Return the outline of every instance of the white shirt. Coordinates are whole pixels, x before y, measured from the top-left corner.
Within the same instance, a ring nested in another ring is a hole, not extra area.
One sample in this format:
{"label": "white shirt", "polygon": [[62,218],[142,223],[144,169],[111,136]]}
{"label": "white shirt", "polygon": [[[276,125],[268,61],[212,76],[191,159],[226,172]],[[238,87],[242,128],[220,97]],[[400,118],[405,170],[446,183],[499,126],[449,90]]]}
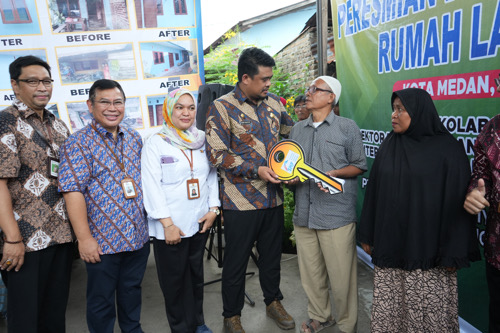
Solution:
{"label": "white shirt", "polygon": [[[219,193],[216,169],[210,167],[205,152],[205,144],[200,149],[192,150],[194,178],[198,179],[199,185],[200,199],[187,200],[187,180],[191,179],[191,171],[189,161],[180,149],[166,142],[158,135],[153,135],[146,142],[142,150],[142,182],[145,208],[148,215],[149,233],[151,237],[164,240],[164,228],[158,219],[170,217],[175,225],[180,228],[186,237],[192,237],[199,229],[198,220],[208,212],[210,207],[220,206]],[[184,150],[190,161],[191,159],[190,149]]]}

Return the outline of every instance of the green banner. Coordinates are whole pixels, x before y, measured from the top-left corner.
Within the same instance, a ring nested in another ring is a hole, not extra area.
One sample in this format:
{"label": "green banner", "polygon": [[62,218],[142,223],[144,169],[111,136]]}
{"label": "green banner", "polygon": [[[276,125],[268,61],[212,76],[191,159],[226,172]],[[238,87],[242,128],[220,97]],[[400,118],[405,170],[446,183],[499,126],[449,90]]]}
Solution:
{"label": "green banner", "polygon": [[[445,127],[463,143],[467,153],[472,161],[474,140],[488,120],[500,111],[500,94],[496,92],[495,78],[500,78],[500,0],[332,0],[333,28],[337,69],[337,75],[343,86],[340,107],[341,115],[355,120],[361,129],[368,165],[371,166],[381,143],[391,129],[391,107],[390,100],[392,91],[410,87],[419,87],[425,89],[431,94]],[[459,308],[461,317],[481,331],[487,331],[487,311],[488,301],[483,261],[459,272]],[[484,234],[485,214],[479,214],[477,222],[477,235],[482,247]],[[360,180],[359,188],[358,213],[360,212],[369,171]]]}

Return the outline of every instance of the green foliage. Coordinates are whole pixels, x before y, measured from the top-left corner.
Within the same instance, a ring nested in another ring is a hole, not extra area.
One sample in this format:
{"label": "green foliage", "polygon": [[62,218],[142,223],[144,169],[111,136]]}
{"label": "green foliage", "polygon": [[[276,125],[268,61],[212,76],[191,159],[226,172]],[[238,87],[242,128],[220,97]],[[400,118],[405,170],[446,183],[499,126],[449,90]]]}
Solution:
{"label": "green foliage", "polygon": [[234,85],[237,83],[237,60],[241,51],[245,48],[250,47],[250,45],[231,46],[225,45],[221,45],[216,50],[212,50],[209,54],[204,56],[205,64],[204,62],[205,70],[205,79],[206,83],[216,83]]}
{"label": "green foliage", "polygon": [[[220,45],[204,57],[205,77],[206,84],[215,83],[234,85],[238,82],[237,73],[237,64],[240,53],[246,48],[256,46],[242,42],[236,45]],[[295,96],[302,94],[305,87],[301,85],[298,79],[290,80],[291,73],[284,72],[280,63],[277,63],[273,72],[273,76],[271,83],[270,92],[286,99],[286,109],[293,119],[297,120],[293,107]],[[232,38],[236,34],[228,34],[224,35]],[[293,87],[299,87],[299,89],[291,88]]]}
{"label": "green foliage", "polygon": [[293,232],[294,228],[293,227],[293,216],[295,205],[293,192],[285,186],[283,186],[284,190],[284,217],[285,221],[284,223],[283,246],[283,252],[288,253],[296,253],[295,244],[295,238]]}

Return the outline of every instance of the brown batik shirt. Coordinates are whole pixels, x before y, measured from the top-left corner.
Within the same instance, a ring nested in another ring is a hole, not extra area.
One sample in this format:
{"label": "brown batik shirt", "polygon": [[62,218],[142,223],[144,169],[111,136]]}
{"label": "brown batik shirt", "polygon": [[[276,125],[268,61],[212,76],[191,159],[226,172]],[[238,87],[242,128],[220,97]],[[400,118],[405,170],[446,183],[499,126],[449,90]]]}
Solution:
{"label": "brown batik shirt", "polygon": [[[48,111],[44,109],[43,122],[35,111],[31,110],[22,102],[16,100],[13,105],[0,112],[0,178],[8,179],[7,184],[12,200],[14,216],[18,224],[27,252],[38,251],[53,245],[73,242],[72,230],[68,219],[64,201],[62,196],[58,191],[57,178],[49,177],[49,158],[59,159],[59,148],[69,135],[69,131],[65,124]],[[3,248],[3,234],[0,240],[0,247]]]}

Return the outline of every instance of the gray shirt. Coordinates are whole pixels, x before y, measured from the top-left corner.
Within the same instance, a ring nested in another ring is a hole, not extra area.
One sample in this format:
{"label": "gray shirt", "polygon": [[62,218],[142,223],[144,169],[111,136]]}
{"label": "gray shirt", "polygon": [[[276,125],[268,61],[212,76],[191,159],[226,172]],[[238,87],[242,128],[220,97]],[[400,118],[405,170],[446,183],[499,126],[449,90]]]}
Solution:
{"label": "gray shirt", "polygon": [[[324,172],[343,168],[349,165],[355,166],[363,171],[367,170],[366,160],[361,135],[359,128],[353,120],[338,116],[331,112],[324,121],[315,129],[311,116],[295,125],[290,134],[290,139],[294,140],[300,144],[304,150],[306,163]],[[302,183],[298,183],[296,187],[295,204],[295,211],[293,217],[293,223],[299,226],[315,229],[334,229],[356,222],[357,176],[353,178],[345,179],[344,192],[333,195],[321,191],[311,178]]]}

